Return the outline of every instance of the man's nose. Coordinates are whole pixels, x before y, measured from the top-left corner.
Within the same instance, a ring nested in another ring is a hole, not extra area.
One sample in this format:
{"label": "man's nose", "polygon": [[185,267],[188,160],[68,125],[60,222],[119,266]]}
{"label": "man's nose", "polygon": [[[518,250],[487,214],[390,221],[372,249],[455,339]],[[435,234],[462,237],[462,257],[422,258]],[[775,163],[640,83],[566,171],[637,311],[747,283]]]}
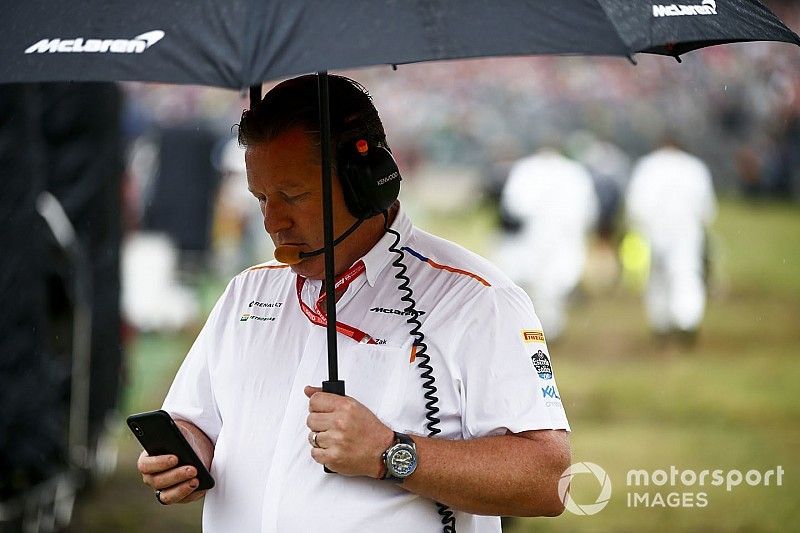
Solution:
{"label": "man's nose", "polygon": [[268,233],[273,235],[288,229],[293,225],[287,208],[279,201],[272,201],[270,202],[265,202],[262,207],[262,212],[264,219],[264,225],[265,229]]}

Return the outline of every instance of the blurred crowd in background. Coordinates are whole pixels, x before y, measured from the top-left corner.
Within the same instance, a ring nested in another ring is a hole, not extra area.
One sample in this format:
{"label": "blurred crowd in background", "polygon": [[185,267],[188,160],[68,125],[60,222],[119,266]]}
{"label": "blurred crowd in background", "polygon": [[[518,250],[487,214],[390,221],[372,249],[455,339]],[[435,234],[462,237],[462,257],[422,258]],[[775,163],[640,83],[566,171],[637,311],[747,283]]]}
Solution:
{"label": "blurred crowd in background", "polygon": [[[672,58],[639,57],[637,67],[624,59],[581,57],[508,58],[374,68],[344,73],[362,82],[373,95],[404,178],[404,187],[423,209],[449,211],[489,205],[497,214],[497,247],[488,253],[532,294],[551,341],[566,327],[566,300],[585,271],[587,247],[593,241],[612,263],[614,281],[662,267],[661,288],[647,287],[646,303],[651,315],[670,314],[664,272],[690,273],[674,283],[682,294],[705,293],[708,255],[705,231],[714,214],[714,192],[800,202],[800,54],[791,45],[757,43],[717,47],[689,54],[679,66]],[[71,328],[90,304],[94,327],[90,343],[94,368],[81,370],[87,380],[95,373],[90,420],[79,424],[68,410],[39,432],[40,455],[24,459],[42,471],[23,473],[18,451],[1,450],[0,522],[23,510],[24,504],[6,504],[59,469],[44,466],[75,461],[90,469],[102,461],[99,444],[107,415],[115,412],[122,373],[122,333],[179,330],[202,319],[202,310],[190,280],[207,272],[226,279],[250,265],[271,259],[271,244],[264,231],[258,206],[245,187],[243,150],[235,143],[236,125],[247,100],[223,90],[132,83],[102,90],[106,98],[100,123],[119,129],[91,142],[115,140],[116,152],[107,155],[108,177],[56,179],[82,168],[76,161],[93,159],[93,147],[46,157],[64,164],[36,170],[36,196],[22,184],[16,196],[5,195],[11,210],[23,198],[45,218],[48,190],[62,207],[50,209],[52,248],[39,251],[32,233],[7,230],[3,242],[20,250],[6,267],[7,272],[44,257],[56,257],[51,273],[28,270],[26,276],[50,276],[40,303],[54,317],[60,308],[72,306],[68,326],[51,319],[52,332]],[[690,261],[676,267],[660,260],[653,236],[631,206],[629,184],[642,159],[669,138],[706,168],[714,188],[695,187],[694,198],[707,207],[698,209]],[[548,186],[514,185],[506,181],[530,155],[544,152],[564,170],[551,173],[564,183],[574,178],[574,193],[562,200],[548,195]],[[42,403],[74,402],[76,386],[88,396],[88,384],[76,384],[67,354],[56,367],[41,370],[60,388],[41,399]],[[650,320],[655,333],[694,333],[699,326],[705,301],[674,304],[696,317],[688,323]],[[536,267],[536,277],[549,280],[544,290],[530,281],[532,245],[551,258],[558,282]],[[53,210],[61,209],[70,220],[84,254],[70,255],[69,242],[59,238]],[[33,120],[38,124],[51,124],[46,115],[66,95],[53,84],[35,97],[44,111]],[[548,211],[549,224],[524,218],[523,196],[503,188],[540,191],[541,209],[530,198],[529,213]],[[800,7],[791,2],[767,2],[791,29],[800,29]],[[43,129],[49,150],[80,138],[66,127]],[[84,455],[54,451],[69,425],[74,442],[77,423]],[[1,287],[5,301],[13,302],[28,281],[6,276]],[[93,281],[91,302],[81,304],[76,274],[83,267]],[[71,333],[60,345],[46,347],[41,353],[70,352],[78,342]],[[4,145],[7,154],[27,144],[29,137],[21,136]],[[31,363],[5,356],[4,370]],[[537,232],[559,237],[550,244],[530,235]],[[36,167],[29,162],[19,162],[20,176]],[[18,412],[21,421],[34,406],[29,404]],[[558,220],[558,211],[581,216]],[[6,393],[3,401],[12,406],[14,394]],[[13,419],[2,430],[14,431]]]}

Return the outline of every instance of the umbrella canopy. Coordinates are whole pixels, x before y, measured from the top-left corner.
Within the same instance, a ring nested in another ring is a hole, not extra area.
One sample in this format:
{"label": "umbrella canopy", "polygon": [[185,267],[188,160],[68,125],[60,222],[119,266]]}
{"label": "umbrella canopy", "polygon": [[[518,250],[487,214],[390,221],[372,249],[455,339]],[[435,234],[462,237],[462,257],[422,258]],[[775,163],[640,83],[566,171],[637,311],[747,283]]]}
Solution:
{"label": "umbrella canopy", "polygon": [[301,73],[382,64],[400,64],[433,60],[505,55],[574,54],[629,56],[644,52],[676,56],[707,45],[747,41],[780,41],[800,44],[800,39],[757,0],[682,0],[686,5],[663,0],[642,1],[618,0],[443,0],[413,1],[337,0],[304,2],[296,0],[195,0],[188,2],[169,0],[86,0],[81,2],[58,0],[25,0],[5,7],[0,42],[0,82],[71,81],[143,81],[207,85],[240,89],[269,80]]}

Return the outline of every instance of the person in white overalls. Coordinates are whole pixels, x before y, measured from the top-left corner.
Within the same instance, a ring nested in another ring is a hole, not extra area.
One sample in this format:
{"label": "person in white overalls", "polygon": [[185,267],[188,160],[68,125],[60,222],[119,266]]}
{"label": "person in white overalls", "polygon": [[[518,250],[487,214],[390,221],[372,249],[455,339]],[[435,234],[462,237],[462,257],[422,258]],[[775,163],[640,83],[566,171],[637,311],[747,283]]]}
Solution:
{"label": "person in white overalls", "polygon": [[673,140],[667,139],[660,148],[642,158],[635,166],[626,196],[626,209],[630,225],[644,237],[650,248],[650,270],[645,296],[645,305],[650,325],[656,334],[664,335],[674,333],[692,338],[699,327],[705,311],[706,295],[704,260],[706,245],[706,230],[716,216],[716,200],[710,170],[701,159],[681,150]]}
{"label": "person in white overalls", "polygon": [[520,160],[513,165],[501,196],[501,208],[506,214],[520,221],[520,230],[515,234],[505,236],[496,257],[499,264],[513,280],[529,292],[534,300],[548,340],[555,340],[563,332],[566,322],[567,299],[581,279],[586,259],[587,238],[597,219],[599,208],[591,176],[581,164],[569,159],[553,149],[547,148]]}

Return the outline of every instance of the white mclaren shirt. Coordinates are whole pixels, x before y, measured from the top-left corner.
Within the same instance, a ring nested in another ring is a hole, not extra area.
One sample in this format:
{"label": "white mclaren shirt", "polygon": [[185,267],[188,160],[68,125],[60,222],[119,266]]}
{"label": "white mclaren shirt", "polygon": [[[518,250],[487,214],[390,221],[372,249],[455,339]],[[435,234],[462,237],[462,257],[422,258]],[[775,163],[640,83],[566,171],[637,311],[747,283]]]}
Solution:
{"label": "white mclaren shirt", "polygon": [[[303,392],[304,385],[318,385],[327,378],[326,329],[311,323],[299,306],[295,273],[273,262],[249,269],[234,278],[220,298],[181,367],[163,404],[173,417],[194,422],[216,445],[211,471],[217,484],[204,498],[203,527],[206,532],[359,532],[368,531],[434,533],[443,529],[433,501],[419,497],[390,482],[328,474],[311,458],[306,423],[309,402]],[[416,229],[401,210],[392,227],[401,234],[400,242],[417,306],[437,391],[441,438],[464,439],[529,430],[569,429],[540,325],[528,296],[488,261],[456,245]],[[427,436],[420,360],[415,354],[392,261],[398,256],[387,250],[396,238],[389,233],[362,259],[367,270],[351,284],[337,304],[337,319],[374,337],[379,344],[363,344],[339,334],[339,375],[346,383],[347,394],[359,400],[395,431]],[[499,518],[456,512],[457,532],[500,532]],[[302,300],[312,307],[319,295],[321,282],[309,280],[302,289]],[[474,468],[481,469],[481,458],[474,458]]]}

